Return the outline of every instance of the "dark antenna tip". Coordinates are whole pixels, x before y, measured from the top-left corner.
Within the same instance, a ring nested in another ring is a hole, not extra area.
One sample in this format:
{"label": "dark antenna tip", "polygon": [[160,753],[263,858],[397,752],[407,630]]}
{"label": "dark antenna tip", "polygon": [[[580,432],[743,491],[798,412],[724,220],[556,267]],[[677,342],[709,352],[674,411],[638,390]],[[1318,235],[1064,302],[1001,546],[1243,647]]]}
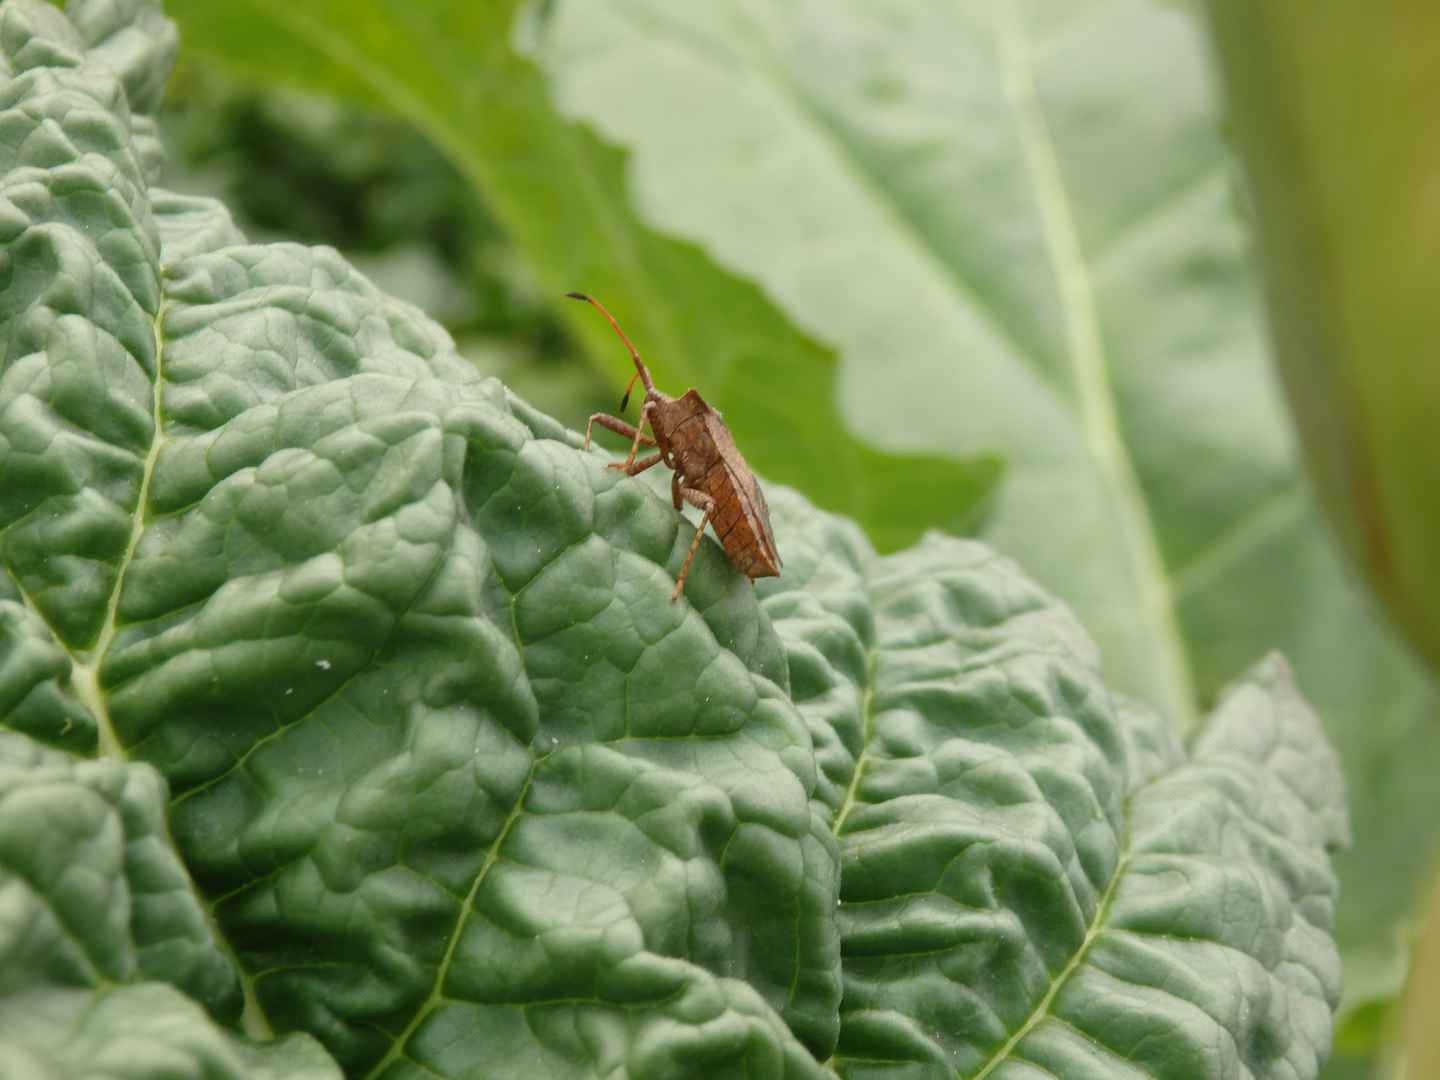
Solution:
{"label": "dark antenna tip", "polygon": [[620,412],[622,413],[626,410],[630,397],[630,393],[627,389],[627,391],[622,398],[622,402],[620,408]]}
{"label": "dark antenna tip", "polygon": [[592,299],[588,295],[574,291],[567,291],[565,297],[588,302]]}

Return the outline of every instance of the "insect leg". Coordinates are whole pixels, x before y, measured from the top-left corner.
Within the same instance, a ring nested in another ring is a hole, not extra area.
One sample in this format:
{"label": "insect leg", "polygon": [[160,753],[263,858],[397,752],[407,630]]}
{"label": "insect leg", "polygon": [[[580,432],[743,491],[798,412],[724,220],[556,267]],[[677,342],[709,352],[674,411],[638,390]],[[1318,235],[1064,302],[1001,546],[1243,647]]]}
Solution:
{"label": "insect leg", "polygon": [[636,455],[641,444],[645,442],[651,445],[657,445],[654,439],[644,435],[643,427],[649,416],[642,414],[641,424],[634,429],[634,438],[628,456],[620,467],[629,472],[631,467],[635,462]]}
{"label": "insect leg", "polygon": [[688,571],[707,523],[716,507],[716,501],[709,495],[694,488],[678,486],[678,482],[672,485],[672,490],[677,490],[687,501],[704,511],[703,515],[677,580],[677,584],[671,598],[673,604],[681,594]]}
{"label": "insect leg", "polygon": [[678,489],[680,494],[695,507],[703,510],[708,514],[713,513],[717,508],[717,503],[711,495],[691,487],[681,485]]}
{"label": "insect leg", "polygon": [[[642,406],[641,425],[649,424],[652,432],[657,430],[652,413],[657,407],[653,401],[647,399]],[[666,467],[674,469],[675,465],[671,458],[667,447],[660,447],[661,457]],[[660,445],[653,441],[649,441],[649,445]]]}
{"label": "insect leg", "polygon": [[674,506],[677,511],[681,509],[682,504],[681,485],[681,476],[679,472],[675,472],[672,476],[672,498]]}
{"label": "insect leg", "polygon": [[661,462],[661,455],[657,453],[627,465],[620,463],[607,463],[606,468],[619,469],[625,471],[629,476],[634,476]]}
{"label": "insect leg", "polygon": [[606,414],[597,414],[590,416],[587,426],[584,449],[588,451],[591,439],[591,433],[594,425],[598,423],[603,427],[625,437],[635,439],[646,445],[655,446],[656,442],[652,437],[644,435],[638,428],[619,418]]}

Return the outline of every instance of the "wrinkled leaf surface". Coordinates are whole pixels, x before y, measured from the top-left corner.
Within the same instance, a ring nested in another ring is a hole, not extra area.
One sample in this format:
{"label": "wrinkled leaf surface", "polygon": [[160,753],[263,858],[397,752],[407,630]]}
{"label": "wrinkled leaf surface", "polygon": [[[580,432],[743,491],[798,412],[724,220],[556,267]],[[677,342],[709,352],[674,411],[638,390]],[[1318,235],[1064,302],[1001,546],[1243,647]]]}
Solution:
{"label": "wrinkled leaf surface", "polygon": [[[1380,625],[1337,561],[1304,493],[1266,360],[1242,224],[1236,219],[1197,10],[1157,0],[890,6],[723,3],[536,5],[516,28],[505,5],[249,0],[223,5],[173,0],[191,49],[264,76],[388,105],[422,123],[486,193],[538,274],[556,289],[584,287],[612,304],[667,384],[692,382],[720,402],[760,471],[858,518],[885,551],[911,542],[919,519],[887,532],[898,508],[933,505],[947,485],[906,465],[864,485],[845,463],[826,408],[837,394],[844,425],[879,446],[1000,455],[1005,470],[985,535],[1074,607],[1101,647],[1111,683],[1182,718],[1208,703],[1267,649],[1283,650],[1345,760],[1359,841],[1339,862],[1345,886],[1338,921],[1357,1001],[1394,990],[1399,970],[1398,929],[1440,823],[1440,790],[1428,780],[1440,750],[1434,685]],[[629,154],[606,153],[586,128],[557,121],[532,68],[513,55],[512,40],[543,64],[560,107]],[[562,309],[597,353],[625,362],[602,322]],[[792,324],[839,354],[836,370],[785,346]],[[704,358],[737,333],[756,363]],[[757,283],[769,304],[742,303],[731,275]],[[954,530],[974,503],[945,494],[959,516],[927,520]]]}

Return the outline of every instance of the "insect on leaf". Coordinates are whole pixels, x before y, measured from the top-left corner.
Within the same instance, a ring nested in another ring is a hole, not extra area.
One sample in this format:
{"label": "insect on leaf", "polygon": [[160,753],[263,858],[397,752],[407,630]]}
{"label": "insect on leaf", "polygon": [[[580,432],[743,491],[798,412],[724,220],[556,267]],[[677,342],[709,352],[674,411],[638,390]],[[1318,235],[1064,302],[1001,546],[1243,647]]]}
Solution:
{"label": "insect on leaf", "polygon": [[581,449],[582,439],[466,366],[439,325],[378,290],[332,249],[248,241],[218,202],[163,191],[149,113],[170,52],[170,29],[153,2],[1,3],[0,224],[6,231],[0,414],[0,995],[0,1072],[30,1075],[146,1077],[173,1070],[229,1080],[650,1078],[1007,1077],[1191,1079],[1221,1072],[1315,1080],[1338,988],[1328,854],[1345,832],[1334,757],[1277,659],[1241,679],[1183,748],[1154,713],[1116,700],[1101,680],[1096,650],[1066,607],[985,546],[938,537],[882,558],[857,528],[780,487],[771,489],[787,574],[752,586],[713,542],[701,541],[681,605],[669,600],[693,532],[668,502]]}

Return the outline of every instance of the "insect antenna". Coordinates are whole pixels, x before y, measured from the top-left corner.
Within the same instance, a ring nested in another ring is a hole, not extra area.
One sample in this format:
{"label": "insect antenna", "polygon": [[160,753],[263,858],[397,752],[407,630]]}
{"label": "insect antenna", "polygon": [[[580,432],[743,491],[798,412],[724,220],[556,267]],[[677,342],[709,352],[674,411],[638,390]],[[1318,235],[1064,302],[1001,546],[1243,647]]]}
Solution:
{"label": "insect antenna", "polygon": [[583,293],[567,291],[565,295],[570,298],[590,303],[604,315],[629,350],[636,367],[636,376],[632,377],[622,400],[621,411],[628,405],[628,400],[636,378],[639,378],[648,391],[655,389],[649,373],[637,351],[617,322],[603,306],[593,298]]}
{"label": "insect antenna", "polygon": [[620,407],[621,414],[626,410],[635,381],[639,378],[640,373],[637,371],[630,381],[624,393]]}

